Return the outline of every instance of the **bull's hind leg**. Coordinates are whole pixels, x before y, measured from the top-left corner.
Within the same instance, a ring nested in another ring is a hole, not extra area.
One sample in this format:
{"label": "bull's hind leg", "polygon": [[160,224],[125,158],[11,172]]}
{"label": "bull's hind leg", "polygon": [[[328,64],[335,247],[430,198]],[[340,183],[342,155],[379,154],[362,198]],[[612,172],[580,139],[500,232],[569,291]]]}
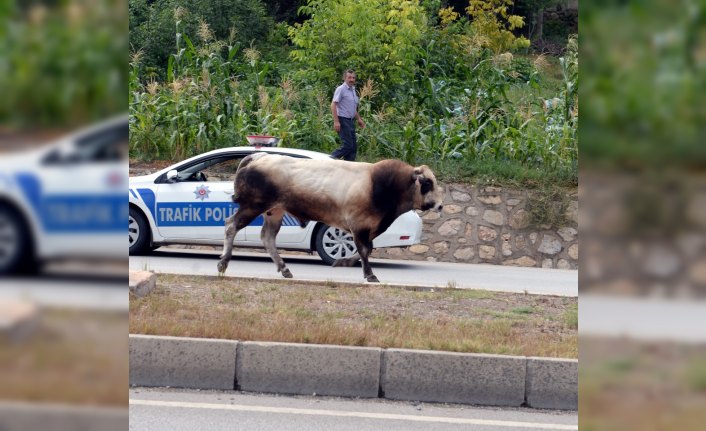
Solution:
{"label": "bull's hind leg", "polygon": [[280,229],[285,212],[283,209],[279,208],[268,211],[265,215],[265,222],[261,232],[261,238],[264,245],[277,267],[277,271],[282,273],[285,278],[292,278],[293,276],[290,270],[286,266],[283,260],[276,249],[276,237]]}
{"label": "bull's hind leg", "polygon": [[227,268],[232,255],[233,243],[235,237],[238,231],[239,231],[252,222],[260,213],[259,211],[243,209],[242,207],[233,215],[227,218],[225,224],[225,232],[224,247],[217,268],[219,273],[224,273]]}
{"label": "bull's hind leg", "polygon": [[362,264],[365,279],[369,282],[379,282],[378,278],[373,274],[371,266],[369,262],[369,257],[373,249],[373,246],[369,231],[365,230],[363,231],[353,232],[354,241],[358,250]]}

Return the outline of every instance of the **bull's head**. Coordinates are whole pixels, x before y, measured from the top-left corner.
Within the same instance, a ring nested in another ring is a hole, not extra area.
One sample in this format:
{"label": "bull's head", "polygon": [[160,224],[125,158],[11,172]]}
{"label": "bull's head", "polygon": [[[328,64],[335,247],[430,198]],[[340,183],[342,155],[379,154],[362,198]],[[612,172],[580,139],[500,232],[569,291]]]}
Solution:
{"label": "bull's head", "polygon": [[431,209],[440,212],[443,207],[444,191],[438,184],[433,172],[425,165],[413,168],[412,180],[418,193],[415,197],[415,208],[425,211]]}

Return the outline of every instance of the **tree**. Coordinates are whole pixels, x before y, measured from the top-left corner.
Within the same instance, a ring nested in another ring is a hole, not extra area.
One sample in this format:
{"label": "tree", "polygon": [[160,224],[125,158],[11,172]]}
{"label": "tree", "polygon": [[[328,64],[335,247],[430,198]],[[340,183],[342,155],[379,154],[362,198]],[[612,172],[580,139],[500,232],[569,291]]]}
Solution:
{"label": "tree", "polygon": [[525,25],[524,18],[507,12],[513,4],[513,0],[470,0],[466,11],[471,17],[471,27],[473,34],[474,45],[485,48],[489,48],[496,54],[518,49],[529,47],[530,42],[522,36],[517,37],[512,33]]}
{"label": "tree", "polygon": [[299,11],[312,17],[303,23],[289,27],[289,34],[295,46],[292,55],[302,66],[307,77],[328,85],[339,80],[343,70],[353,68],[357,70],[359,79],[371,78],[385,87],[413,78],[418,54],[418,42],[422,39],[426,26],[426,14],[417,1],[405,0],[309,0],[307,5]]}
{"label": "tree", "polygon": [[562,0],[522,0],[521,2],[527,9],[528,15],[532,23],[532,27],[530,32],[530,36],[533,41],[543,41],[543,28],[544,20],[543,22],[544,11],[559,4]]}

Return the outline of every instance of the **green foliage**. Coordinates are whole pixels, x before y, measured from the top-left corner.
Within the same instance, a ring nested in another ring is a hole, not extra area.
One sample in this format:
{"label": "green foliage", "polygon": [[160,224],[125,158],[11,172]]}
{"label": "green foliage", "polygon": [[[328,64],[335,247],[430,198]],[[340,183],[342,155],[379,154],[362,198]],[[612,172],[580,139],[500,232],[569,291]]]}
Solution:
{"label": "green foliage", "polygon": [[681,169],[702,170],[706,165],[706,147],[703,143],[706,121],[706,111],[701,96],[706,89],[706,62],[703,55],[704,47],[703,29],[706,22],[706,7],[699,0],[685,0],[678,3],[660,0],[621,4],[582,4],[580,23],[583,41],[581,48],[581,73],[584,77],[582,91],[590,92],[590,97],[584,97],[583,114],[581,129],[582,155],[588,164],[600,164],[633,170],[663,171],[665,166],[676,165]]}
{"label": "green foliage", "polygon": [[551,186],[544,186],[529,195],[526,208],[528,215],[528,219],[529,225],[535,228],[540,228],[543,226],[550,226],[555,228],[559,228],[568,224],[565,214],[569,203],[569,199],[563,191]]}
{"label": "green foliage", "polygon": [[199,33],[202,21],[207,23],[214,37],[220,40],[231,39],[243,46],[266,39],[273,22],[267,15],[261,0],[129,0],[130,28],[130,43],[133,50],[143,52],[142,62],[145,68],[149,68],[163,79],[169,56],[177,42],[177,34],[174,23],[178,22],[182,33],[194,36]]}
{"label": "green foliage", "polygon": [[426,15],[416,1],[406,0],[309,0],[307,5],[300,8],[300,12],[310,15],[310,19],[301,24],[296,24],[288,30],[295,48],[291,56],[300,64],[302,77],[329,85],[339,81],[343,70],[350,68],[356,69],[360,79],[373,78],[384,86],[400,83],[412,78],[417,56],[417,46],[426,27]]}
{"label": "green foliage", "polygon": [[524,17],[508,14],[508,9],[513,5],[513,0],[470,0],[466,12],[471,16],[472,44],[478,48],[488,48],[497,54],[529,47],[530,43],[524,36],[518,37],[512,32],[525,26]]}
{"label": "green foliage", "polygon": [[[510,53],[494,54],[491,49],[469,50],[466,41],[469,23],[446,9],[436,9],[438,25],[419,29],[420,39],[409,49],[408,58],[387,69],[385,83],[374,73],[377,52],[357,51],[365,68],[359,70],[360,112],[368,127],[358,131],[360,159],[373,162],[382,158],[398,158],[416,165],[424,163],[433,167],[444,181],[476,179],[491,182],[499,178],[516,184],[535,186],[550,183],[569,186],[576,185],[577,147],[576,137],[577,115],[577,58],[570,49],[564,62],[553,71]],[[261,52],[256,45],[242,45],[234,38],[218,39],[205,21],[200,23],[198,37],[184,30],[182,21],[174,22],[175,45],[164,70],[155,75],[138,52],[133,54],[130,71],[131,153],[132,157],[178,159],[219,147],[245,145],[246,134],[265,133],[281,137],[280,145],[329,152],[338,146],[330,111],[331,92],[340,79],[341,68],[324,61],[336,45],[319,46],[318,38],[305,51],[300,44],[292,49],[323,63],[315,70],[288,55],[283,25],[279,24],[269,33]],[[318,8],[307,25],[324,27],[292,30],[324,35],[340,22],[326,21]],[[433,12],[417,7],[423,20]],[[311,2],[308,7],[323,8],[323,4]],[[343,3],[327,2],[331,5],[345,9]]]}
{"label": "green foliage", "polygon": [[127,38],[124,31],[127,21],[124,0],[94,2],[75,0],[69,0],[52,7],[36,5],[30,6],[13,1],[5,1],[0,8],[0,44],[3,50],[0,60],[0,86],[3,90],[0,106],[0,121],[9,122],[21,127],[73,126],[124,111],[127,73],[124,63],[128,50]]}

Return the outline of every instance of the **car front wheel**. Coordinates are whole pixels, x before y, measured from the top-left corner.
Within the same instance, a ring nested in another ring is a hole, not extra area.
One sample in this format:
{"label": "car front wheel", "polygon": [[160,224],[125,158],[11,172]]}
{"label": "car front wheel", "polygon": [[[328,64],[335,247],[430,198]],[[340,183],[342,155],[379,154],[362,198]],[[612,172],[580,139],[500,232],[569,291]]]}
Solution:
{"label": "car front wheel", "polygon": [[0,274],[6,274],[27,273],[37,268],[32,267],[36,263],[34,257],[30,243],[31,239],[27,228],[20,215],[15,211],[9,208],[0,206]]}
{"label": "car front wheel", "polygon": [[352,235],[341,229],[324,225],[318,230],[315,242],[315,247],[317,252],[321,258],[326,264],[331,265],[338,259],[344,259],[352,257],[358,254]]}
{"label": "car front wheel", "polygon": [[149,250],[149,226],[143,215],[137,210],[133,208],[130,208],[129,213],[129,221],[128,225],[129,235],[129,255],[136,255],[144,253]]}

